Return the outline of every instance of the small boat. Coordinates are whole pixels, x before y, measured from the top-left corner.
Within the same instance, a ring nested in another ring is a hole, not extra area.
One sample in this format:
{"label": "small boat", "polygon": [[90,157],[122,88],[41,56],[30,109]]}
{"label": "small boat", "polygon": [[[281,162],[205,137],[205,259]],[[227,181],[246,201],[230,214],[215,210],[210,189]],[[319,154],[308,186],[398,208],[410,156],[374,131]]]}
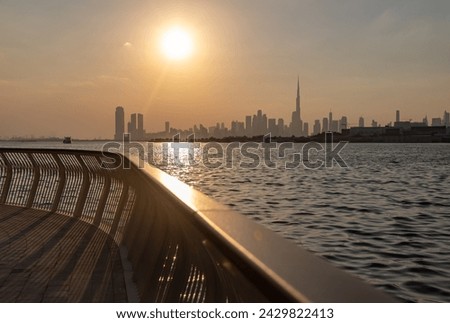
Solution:
{"label": "small boat", "polygon": [[72,142],[71,137],[64,137],[63,142],[65,144],[71,144]]}

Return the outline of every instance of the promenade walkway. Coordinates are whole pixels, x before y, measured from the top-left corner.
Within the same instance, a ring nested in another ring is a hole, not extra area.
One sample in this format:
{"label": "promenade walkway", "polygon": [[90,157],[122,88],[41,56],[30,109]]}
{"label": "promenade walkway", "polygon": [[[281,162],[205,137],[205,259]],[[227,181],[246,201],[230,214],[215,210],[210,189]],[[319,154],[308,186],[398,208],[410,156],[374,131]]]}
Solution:
{"label": "promenade walkway", "polygon": [[107,234],[91,225],[72,217],[65,216],[60,214],[19,207],[0,205],[0,302],[127,302],[127,296],[121,260],[118,246]]}

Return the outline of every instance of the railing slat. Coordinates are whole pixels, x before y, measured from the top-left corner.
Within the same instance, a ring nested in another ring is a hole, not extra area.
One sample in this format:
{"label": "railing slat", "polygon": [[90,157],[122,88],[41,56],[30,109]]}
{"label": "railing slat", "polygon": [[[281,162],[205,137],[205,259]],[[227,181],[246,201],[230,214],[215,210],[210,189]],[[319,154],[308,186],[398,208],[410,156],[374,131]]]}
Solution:
{"label": "railing slat", "polygon": [[28,157],[33,167],[33,181],[32,185],[28,199],[26,206],[27,208],[31,208],[37,191],[40,178],[40,170],[34,158],[32,153],[28,153],[26,156]]}
{"label": "railing slat", "polygon": [[3,187],[2,193],[0,199],[0,204],[5,204],[7,199],[11,184],[12,178],[12,166],[11,164],[3,152],[1,152],[0,155],[4,162],[6,167],[6,178]]}
{"label": "railing slat", "polygon": [[82,215],[83,210],[89,190],[90,182],[90,177],[88,168],[79,154],[78,153],[75,157],[82,169],[82,181],[81,190],[79,194],[74,212],[73,216],[76,218],[80,218]]}
{"label": "railing slat", "polygon": [[58,209],[59,205],[66,182],[66,172],[65,167],[57,153],[52,153],[51,156],[56,162],[58,166],[58,185],[56,193],[54,200],[52,204],[51,212],[56,212]]}
{"label": "railing slat", "polygon": [[110,236],[115,237],[116,237],[116,234],[118,227],[123,211],[124,208],[128,199],[128,192],[129,190],[127,185],[123,185],[121,191],[119,203],[118,203],[114,217],[109,233]]}
{"label": "railing slat", "polygon": [[[110,193],[111,183],[111,178],[104,169],[100,169],[103,171],[99,172],[104,179],[103,187],[98,205],[93,223],[93,225],[98,227],[100,225],[105,208],[109,193]],[[96,159],[99,165],[103,164],[102,163],[99,156],[96,156]]]}

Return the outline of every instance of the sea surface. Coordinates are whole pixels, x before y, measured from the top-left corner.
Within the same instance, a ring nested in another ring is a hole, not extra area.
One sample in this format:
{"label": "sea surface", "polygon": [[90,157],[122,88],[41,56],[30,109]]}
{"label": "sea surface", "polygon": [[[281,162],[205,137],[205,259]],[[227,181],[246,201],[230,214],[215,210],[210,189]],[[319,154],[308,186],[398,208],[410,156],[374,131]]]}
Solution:
{"label": "sea surface", "polygon": [[[235,151],[232,159],[225,156],[218,167],[206,167],[203,154],[196,152],[192,158],[198,165],[189,165],[187,154],[180,156],[181,165],[172,162],[161,164],[161,159],[163,144],[154,144],[155,165],[197,189],[273,230],[345,270],[358,276],[402,301],[415,302],[450,302],[450,144],[372,144],[348,144],[340,153],[347,167],[340,166],[308,168],[301,166],[291,169],[285,167],[287,161],[292,161],[291,156],[281,158],[278,150],[272,150],[271,159],[277,167],[268,167],[262,162],[257,167],[242,167],[242,162],[250,160]],[[102,150],[103,142],[75,142],[71,145],[46,142],[0,142],[0,147],[36,147]],[[296,144],[295,151],[300,151],[304,144]],[[322,154],[313,155],[314,161],[320,160]],[[264,153],[260,148],[257,154],[263,160]],[[227,144],[220,144],[225,149]]]}

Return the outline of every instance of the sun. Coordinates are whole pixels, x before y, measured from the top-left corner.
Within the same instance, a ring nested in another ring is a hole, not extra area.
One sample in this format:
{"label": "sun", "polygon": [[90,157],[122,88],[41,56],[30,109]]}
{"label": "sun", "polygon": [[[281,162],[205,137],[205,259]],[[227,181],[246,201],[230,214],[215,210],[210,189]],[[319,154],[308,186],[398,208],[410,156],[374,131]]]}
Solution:
{"label": "sun", "polygon": [[193,43],[191,35],[182,27],[172,27],[163,34],[161,41],[161,49],[164,55],[168,58],[174,60],[179,60],[184,59],[188,57],[192,54],[193,50]]}

